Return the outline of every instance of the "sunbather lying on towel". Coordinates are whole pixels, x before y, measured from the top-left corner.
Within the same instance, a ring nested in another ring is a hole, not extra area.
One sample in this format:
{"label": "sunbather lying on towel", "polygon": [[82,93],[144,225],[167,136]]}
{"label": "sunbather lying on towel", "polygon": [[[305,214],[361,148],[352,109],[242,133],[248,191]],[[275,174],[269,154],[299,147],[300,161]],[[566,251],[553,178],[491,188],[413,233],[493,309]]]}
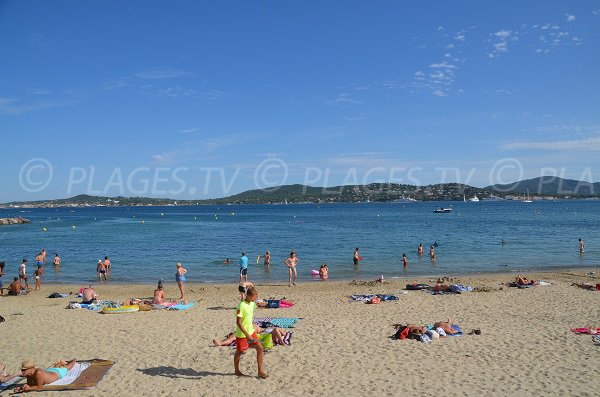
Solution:
{"label": "sunbather lying on towel", "polygon": [[458,333],[452,326],[449,320],[448,321],[444,321],[436,322],[434,325],[434,330],[438,330],[438,328],[440,328],[444,331],[446,335],[453,335]]}
{"label": "sunbather lying on towel", "polygon": [[[255,324],[254,323],[254,327],[257,334],[266,333],[271,333],[274,344],[280,344],[285,347],[284,339],[283,339],[285,332],[283,332],[277,328],[272,327],[264,329]],[[225,346],[229,345],[236,340],[235,333],[230,333],[226,338],[220,341],[216,339],[213,339],[213,344],[216,346]]]}
{"label": "sunbather lying on towel", "polygon": [[540,284],[538,282],[533,280],[529,280],[527,277],[523,277],[519,275],[515,279],[515,283],[518,285],[536,285]]}
{"label": "sunbather lying on towel", "polygon": [[25,376],[27,380],[27,384],[24,385],[15,389],[15,392],[22,392],[42,390],[44,385],[52,383],[66,376],[69,370],[73,368],[76,363],[76,359],[73,359],[67,362],[63,360],[53,364],[52,367],[45,369],[35,367],[35,363],[31,360],[27,360],[22,363],[21,370],[22,376]]}

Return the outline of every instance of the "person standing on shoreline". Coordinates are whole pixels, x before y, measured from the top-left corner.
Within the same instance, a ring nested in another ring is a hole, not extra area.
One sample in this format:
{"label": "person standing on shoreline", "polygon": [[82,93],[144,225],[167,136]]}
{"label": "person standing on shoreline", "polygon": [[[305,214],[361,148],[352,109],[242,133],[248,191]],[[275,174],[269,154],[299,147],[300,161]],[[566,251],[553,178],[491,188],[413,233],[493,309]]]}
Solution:
{"label": "person standing on shoreline", "polygon": [[34,272],[35,284],[34,291],[42,289],[41,288],[41,277],[43,273],[43,270],[42,265],[38,265],[37,268],[38,269]]}
{"label": "person standing on shoreline", "polygon": [[585,252],[585,246],[584,242],[580,237],[579,242],[579,253],[582,254]]}
{"label": "person standing on shoreline", "polygon": [[186,281],[185,273],[186,275],[187,271],[184,267],[183,267],[181,263],[177,263],[176,266],[177,269],[175,277],[176,277],[176,281],[178,285],[180,292],[181,295],[179,299],[183,301],[185,305],[187,303],[184,297],[184,284]]}
{"label": "person standing on shoreline", "polygon": [[353,264],[357,266],[360,259],[359,251],[359,247],[356,247],[353,256]]}
{"label": "person standing on shoreline", "polygon": [[289,273],[289,281],[288,286],[295,285],[296,285],[296,281],[297,273],[296,266],[299,260],[296,255],[295,251],[292,250],[289,257],[284,261],[284,263],[288,269]]}
{"label": "person standing on shoreline", "polygon": [[27,261],[24,257],[21,264],[19,267],[19,283],[22,284],[24,280],[25,284],[25,288],[28,290],[29,288],[28,281],[26,273],[26,267]]}
{"label": "person standing on shoreline", "polygon": [[247,272],[248,270],[248,258],[245,253],[246,252],[242,252],[241,255],[239,262],[240,268],[240,280],[239,284],[246,282],[247,284],[248,280]]}

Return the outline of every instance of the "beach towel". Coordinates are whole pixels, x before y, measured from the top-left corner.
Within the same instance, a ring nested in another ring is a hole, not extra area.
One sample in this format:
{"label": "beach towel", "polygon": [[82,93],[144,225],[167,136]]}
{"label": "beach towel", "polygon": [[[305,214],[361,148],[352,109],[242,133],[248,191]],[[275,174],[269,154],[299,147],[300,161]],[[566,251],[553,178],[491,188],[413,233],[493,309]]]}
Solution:
{"label": "beach towel", "polygon": [[22,377],[16,377],[8,381],[1,383],[0,384],[0,392],[16,384],[23,379],[26,379]]}
{"label": "beach towel", "polygon": [[167,307],[167,310],[178,310],[178,311],[182,310],[186,310],[191,308],[195,306],[197,303],[196,301],[192,301],[187,304],[178,304]]}
{"label": "beach towel", "polygon": [[451,326],[454,331],[456,331],[456,333],[454,334],[446,334],[446,336],[451,337],[459,336],[463,336],[464,335],[461,329],[458,325],[454,324],[451,325]]}
{"label": "beach towel", "polygon": [[361,301],[365,302],[369,301],[375,297],[377,297],[382,300],[380,301],[385,301],[398,300],[398,297],[394,295],[380,294],[369,294],[365,295],[361,294],[355,294],[357,295],[352,295],[348,296],[350,300],[350,302],[355,301]]}
{"label": "beach towel", "polygon": [[572,328],[571,331],[572,332],[576,334],[580,334],[599,335],[600,333],[600,328],[593,328],[582,327],[578,328]]}
{"label": "beach towel", "polygon": [[293,328],[300,318],[293,318],[277,317],[275,318],[265,317],[263,318],[256,318],[252,321],[257,324],[263,328],[267,328],[270,326],[281,328]]}
{"label": "beach towel", "polygon": [[459,284],[453,284],[449,286],[450,291],[456,293],[470,292],[474,289],[470,286],[466,286]]}
{"label": "beach towel", "polygon": [[114,365],[114,362],[109,360],[93,359],[79,362],[69,371],[65,377],[51,384],[43,386],[43,390],[48,391],[77,390],[82,390],[91,388],[96,386]]}

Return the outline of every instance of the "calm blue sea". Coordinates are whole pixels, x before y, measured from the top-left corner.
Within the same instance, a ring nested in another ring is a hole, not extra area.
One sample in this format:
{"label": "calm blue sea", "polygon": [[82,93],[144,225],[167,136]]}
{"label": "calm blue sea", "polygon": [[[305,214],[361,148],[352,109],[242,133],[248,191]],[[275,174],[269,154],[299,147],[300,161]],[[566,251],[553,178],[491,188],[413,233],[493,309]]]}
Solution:
{"label": "calm blue sea", "polygon": [[[523,202],[501,201],[476,203],[444,202],[224,206],[45,209],[0,209],[0,217],[23,216],[34,221],[27,225],[0,226],[0,260],[7,261],[5,281],[16,274],[21,258],[27,257],[29,275],[35,270],[34,256],[43,246],[48,252],[49,263],[56,252],[64,261],[58,270],[47,264],[44,282],[82,283],[96,280],[96,262],[107,254],[113,263],[112,281],[122,283],[153,283],[160,278],[173,282],[176,262],[181,261],[188,270],[188,280],[195,282],[237,282],[239,275],[238,259],[242,251],[247,252],[250,259],[249,277],[252,282],[287,282],[287,271],[282,263],[292,248],[296,250],[300,259],[298,268],[300,280],[313,280],[309,272],[323,263],[329,264],[331,279],[373,279],[381,275],[387,278],[489,272],[596,266],[600,265],[600,201]],[[256,263],[256,256],[270,250],[273,262],[269,270]],[[427,255],[428,245],[438,242],[436,263],[431,263]],[[353,249],[359,246],[363,260],[359,266],[352,265]],[[447,214],[433,214],[432,209],[452,206],[454,212]],[[586,253],[580,256],[577,250],[578,237],[586,241]],[[426,256],[417,257],[417,246],[421,241],[425,246]],[[407,253],[409,263],[406,271],[401,266],[402,253]],[[225,258],[231,258],[232,265],[222,264]]]}

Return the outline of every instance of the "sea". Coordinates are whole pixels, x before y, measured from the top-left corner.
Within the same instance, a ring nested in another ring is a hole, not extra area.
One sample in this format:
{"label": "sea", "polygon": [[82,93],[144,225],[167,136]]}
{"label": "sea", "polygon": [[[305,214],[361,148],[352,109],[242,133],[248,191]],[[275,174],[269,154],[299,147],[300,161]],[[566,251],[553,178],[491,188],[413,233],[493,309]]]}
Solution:
{"label": "sea", "polygon": [[[243,251],[250,257],[249,280],[260,283],[287,283],[287,269],[282,263],[293,249],[299,258],[298,277],[300,282],[318,282],[310,272],[326,262],[331,280],[398,278],[507,272],[512,273],[571,268],[589,268],[592,272],[600,263],[600,201],[586,200],[525,202],[515,201],[371,203],[137,207],[90,207],[80,208],[0,209],[0,217],[22,216],[31,220],[30,224],[0,226],[0,261],[6,261],[4,283],[16,275],[22,258],[27,258],[29,275],[35,270],[35,256],[44,247],[49,255],[42,283],[89,283],[97,280],[96,263],[107,255],[113,264],[111,283],[154,283],[159,279],[174,283],[177,261],[188,269],[187,278],[189,282],[234,283],[239,279],[239,257]],[[356,267],[351,260],[357,246],[363,259]],[[267,250],[271,252],[271,267],[264,267],[262,257]],[[57,252],[63,260],[61,266],[55,267],[50,263]],[[578,251],[578,238],[585,240],[586,252],[582,256]],[[429,260],[428,249],[435,243],[436,262]],[[439,207],[452,208],[451,213],[433,213]],[[419,243],[425,246],[425,256],[416,254]],[[402,267],[402,254],[407,256],[408,266]],[[229,257],[231,264],[223,263]]]}

